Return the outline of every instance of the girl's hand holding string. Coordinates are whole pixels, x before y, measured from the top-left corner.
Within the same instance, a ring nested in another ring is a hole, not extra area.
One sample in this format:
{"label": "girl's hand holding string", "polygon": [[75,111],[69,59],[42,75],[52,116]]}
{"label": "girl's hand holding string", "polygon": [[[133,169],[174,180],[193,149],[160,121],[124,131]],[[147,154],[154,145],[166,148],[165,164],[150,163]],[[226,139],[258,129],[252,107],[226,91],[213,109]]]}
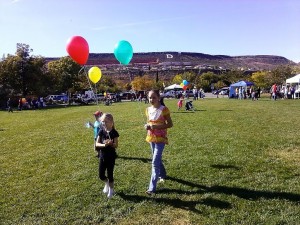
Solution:
{"label": "girl's hand holding string", "polygon": [[113,140],[107,139],[107,141],[106,139],[104,143],[106,148],[106,146],[113,146]]}
{"label": "girl's hand holding string", "polygon": [[153,125],[145,124],[144,127],[146,130],[153,130]]}

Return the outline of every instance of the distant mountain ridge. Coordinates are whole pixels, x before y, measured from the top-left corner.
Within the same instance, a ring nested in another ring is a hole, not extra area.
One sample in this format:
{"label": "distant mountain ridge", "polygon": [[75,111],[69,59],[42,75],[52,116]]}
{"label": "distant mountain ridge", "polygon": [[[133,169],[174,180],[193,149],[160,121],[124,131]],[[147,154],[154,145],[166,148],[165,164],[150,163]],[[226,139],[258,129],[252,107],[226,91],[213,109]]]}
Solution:
{"label": "distant mountain ridge", "polygon": [[[170,64],[175,65],[189,66],[206,65],[210,65],[224,68],[229,69],[234,69],[239,68],[259,70],[273,69],[281,65],[296,65],[298,64],[286,58],[281,56],[269,55],[251,55],[239,56],[217,55],[211,55],[202,53],[184,52],[171,52],[156,52],[134,53],[133,57],[129,65],[148,64],[166,65]],[[114,54],[110,53],[90,53],[87,65],[97,65],[118,64],[119,62],[115,59]]]}

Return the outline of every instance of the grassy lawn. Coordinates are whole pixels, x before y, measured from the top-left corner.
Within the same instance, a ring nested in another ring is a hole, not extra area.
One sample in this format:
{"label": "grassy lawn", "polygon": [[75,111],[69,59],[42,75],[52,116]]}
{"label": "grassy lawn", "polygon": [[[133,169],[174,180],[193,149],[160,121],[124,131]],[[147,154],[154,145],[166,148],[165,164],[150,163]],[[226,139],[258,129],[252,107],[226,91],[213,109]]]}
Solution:
{"label": "grassy lawn", "polygon": [[[196,112],[177,111],[176,100],[166,100],[166,105],[170,108],[174,126],[169,131],[170,144],[166,148],[163,156],[169,179],[158,185],[158,191],[155,197],[149,197],[144,194],[150,178],[151,162],[150,148],[145,141],[145,133],[143,129],[145,104],[134,102],[117,103],[110,106],[99,105],[16,112],[12,113],[0,112],[0,224],[227,224],[300,224],[300,140],[299,136],[300,114],[300,100],[284,100],[272,101],[266,97],[256,101],[247,100],[241,101],[224,98],[193,101]],[[116,195],[110,200],[102,193],[103,185],[98,178],[98,162],[93,151],[93,132],[83,125],[89,120],[93,121],[92,113],[98,109],[111,113],[115,116],[116,127],[120,134],[120,140],[115,171],[115,185]]]}

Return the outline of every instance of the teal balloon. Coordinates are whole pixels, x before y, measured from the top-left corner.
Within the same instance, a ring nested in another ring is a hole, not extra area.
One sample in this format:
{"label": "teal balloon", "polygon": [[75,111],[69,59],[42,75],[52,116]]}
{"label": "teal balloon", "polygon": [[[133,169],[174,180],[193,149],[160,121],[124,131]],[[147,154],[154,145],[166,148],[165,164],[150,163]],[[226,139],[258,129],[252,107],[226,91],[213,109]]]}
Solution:
{"label": "teal balloon", "polygon": [[116,58],[121,64],[126,65],[130,62],[133,56],[133,49],[131,45],[128,41],[124,40],[120,40],[115,46],[114,50],[114,54]]}

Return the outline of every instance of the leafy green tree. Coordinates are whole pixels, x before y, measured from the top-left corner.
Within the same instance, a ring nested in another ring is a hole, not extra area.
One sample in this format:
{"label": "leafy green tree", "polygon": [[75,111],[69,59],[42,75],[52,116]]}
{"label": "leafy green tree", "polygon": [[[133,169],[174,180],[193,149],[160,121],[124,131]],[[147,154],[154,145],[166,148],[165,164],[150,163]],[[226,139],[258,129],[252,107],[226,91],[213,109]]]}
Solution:
{"label": "leafy green tree", "polygon": [[253,73],[250,80],[254,83],[256,87],[261,87],[262,89],[266,89],[270,87],[271,85],[271,83],[269,77],[270,77],[269,72],[264,71],[261,71]]}
{"label": "leafy green tree", "polygon": [[219,80],[219,82],[218,80],[216,84],[215,82],[214,88],[216,89],[220,89],[226,86],[228,86],[221,80]]}
{"label": "leafy green tree", "polygon": [[197,74],[193,72],[187,71],[183,72],[182,74],[178,74],[174,76],[173,81],[174,83],[181,84],[183,80],[185,80],[189,82],[190,84],[194,84],[195,80],[196,80]]}
{"label": "leafy green tree", "polygon": [[156,90],[164,90],[164,85],[163,81],[157,81],[159,82],[154,82],[152,88]]}
{"label": "leafy green tree", "polygon": [[239,70],[230,70],[232,71],[228,71],[222,76],[225,76],[226,82],[223,82],[229,84],[227,85],[238,82],[240,80],[244,80],[245,78],[245,74],[244,76],[243,71]]}
{"label": "leafy green tree", "polygon": [[123,86],[123,87],[126,91],[130,91],[132,88],[132,87],[131,83],[125,83]]}
{"label": "leafy green tree", "polygon": [[217,75],[212,72],[205,72],[207,73],[203,73],[197,81],[197,87],[199,87],[203,88],[204,91],[210,91],[211,89],[211,84],[215,84],[214,85],[219,81],[219,79],[218,75]]}
{"label": "leafy green tree", "polygon": [[97,88],[98,86],[97,90],[100,92],[113,92],[113,93],[121,91],[119,90],[121,89],[117,86],[115,81],[112,76],[104,75],[103,74],[101,79],[97,84]]}
{"label": "leafy green tree", "polygon": [[145,90],[149,90],[153,88],[155,83],[154,84],[154,80],[152,79],[147,75],[140,77],[135,77],[133,81],[131,82],[132,88],[136,91]]}
{"label": "leafy green tree", "polygon": [[180,84],[182,83],[183,79],[181,74],[178,74],[174,76],[172,80],[173,83]]}
{"label": "leafy green tree", "polygon": [[193,72],[185,72],[181,75],[183,79],[184,80],[185,80],[189,82],[190,84],[194,84],[197,76],[197,74]]}
{"label": "leafy green tree", "polygon": [[0,84],[3,88],[1,92],[7,95],[21,95],[25,97],[28,95],[44,95],[49,87],[49,78],[46,67],[45,59],[42,57],[31,56],[32,49],[29,48],[29,45],[18,43],[17,48],[16,55],[9,55],[0,62]]}
{"label": "leafy green tree", "polygon": [[6,93],[8,95],[14,95],[21,94],[22,92],[22,81],[20,73],[21,65],[21,58],[17,56],[10,55],[2,61],[0,63],[0,83],[2,91],[2,93]]}
{"label": "leafy green tree", "polygon": [[[58,60],[49,62],[48,65],[48,71],[50,75],[51,79],[50,83],[51,85],[51,89],[56,93],[60,93],[68,91],[70,92],[74,92],[79,90],[83,87],[88,87],[88,85],[83,85],[82,83],[86,79],[87,79],[85,74],[83,70],[81,70],[81,66],[76,63],[69,57],[63,57]],[[86,84],[88,84],[88,81],[86,81]]]}
{"label": "leafy green tree", "polygon": [[272,83],[281,84],[285,83],[286,79],[287,79],[293,76],[293,71],[292,67],[288,66],[280,66],[271,71],[270,82]]}

